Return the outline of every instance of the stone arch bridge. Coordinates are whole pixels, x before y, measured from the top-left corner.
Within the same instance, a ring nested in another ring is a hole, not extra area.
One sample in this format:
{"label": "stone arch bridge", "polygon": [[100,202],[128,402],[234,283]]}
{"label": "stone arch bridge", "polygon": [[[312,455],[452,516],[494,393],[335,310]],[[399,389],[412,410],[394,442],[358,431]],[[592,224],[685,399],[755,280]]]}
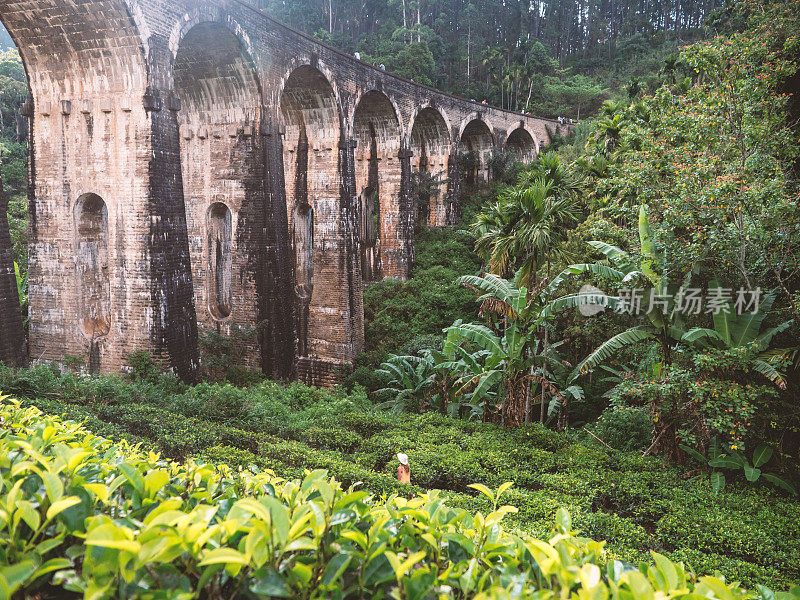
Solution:
{"label": "stone arch bridge", "polygon": [[0,18],[19,48],[29,80],[30,100],[21,108],[30,128],[29,240],[29,345],[24,349],[4,206],[0,210],[0,361],[21,362],[28,359],[59,362],[69,355],[84,357],[91,371],[120,371],[129,352],[145,349],[188,380],[198,368],[198,332],[257,329],[242,345],[243,362],[278,378],[300,377],[312,383],[327,383],[363,346],[362,283],[382,277],[406,277],[413,260],[413,173],[427,172],[430,195],[427,218],[432,225],[448,225],[458,216],[458,188],[467,180],[488,178],[487,151],[506,147],[523,159],[533,158],[558,124],[466,101],[399,78],[330,48],[276,21],[242,0],[0,0]]}

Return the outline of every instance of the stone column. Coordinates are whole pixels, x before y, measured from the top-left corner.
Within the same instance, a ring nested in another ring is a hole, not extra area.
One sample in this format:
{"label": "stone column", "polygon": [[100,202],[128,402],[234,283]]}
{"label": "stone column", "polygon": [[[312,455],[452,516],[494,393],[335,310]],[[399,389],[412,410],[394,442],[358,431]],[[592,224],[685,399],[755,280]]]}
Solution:
{"label": "stone column", "polygon": [[399,199],[400,207],[398,239],[401,262],[400,276],[404,279],[408,279],[415,260],[414,231],[416,212],[415,199],[413,195],[411,180],[411,159],[414,153],[406,148],[402,148],[398,155],[401,173],[400,197]]}
{"label": "stone column", "polygon": [[177,114],[181,107],[180,102],[172,93],[166,93],[150,87],[144,99],[145,109],[149,115],[151,127],[152,155],[148,171],[149,180],[147,199],[149,218],[148,248],[150,277],[150,295],[152,315],[149,325],[153,353],[158,357],[165,359],[171,369],[181,378],[190,381],[196,379],[199,362],[197,321],[195,308],[181,167],[180,141]]}
{"label": "stone column", "polygon": [[279,128],[272,120],[262,119],[262,132],[265,172],[265,229],[263,258],[260,266],[262,270],[259,280],[260,300],[260,313],[267,324],[261,333],[262,369],[269,377],[281,379],[293,378],[296,374],[295,370],[296,348],[294,304],[294,292],[295,284],[291,246],[289,236],[283,165],[283,151]]}
{"label": "stone column", "polygon": [[2,185],[2,181],[0,177],[0,362],[13,366],[22,366],[25,362],[25,342],[21,312],[20,308],[7,214],[8,204]]}

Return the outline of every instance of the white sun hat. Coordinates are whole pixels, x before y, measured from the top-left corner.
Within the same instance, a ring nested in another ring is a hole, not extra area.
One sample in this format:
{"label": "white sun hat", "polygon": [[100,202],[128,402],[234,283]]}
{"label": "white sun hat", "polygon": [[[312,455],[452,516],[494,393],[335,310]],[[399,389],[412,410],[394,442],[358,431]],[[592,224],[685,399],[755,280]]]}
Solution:
{"label": "white sun hat", "polygon": [[408,456],[403,453],[399,453],[398,452],[397,457],[399,461],[402,465],[408,465]]}

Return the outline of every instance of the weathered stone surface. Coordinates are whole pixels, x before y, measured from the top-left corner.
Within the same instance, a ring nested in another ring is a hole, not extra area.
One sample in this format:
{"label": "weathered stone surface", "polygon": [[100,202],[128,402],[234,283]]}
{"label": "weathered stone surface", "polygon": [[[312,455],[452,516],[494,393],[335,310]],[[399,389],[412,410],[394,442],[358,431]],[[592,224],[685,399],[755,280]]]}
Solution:
{"label": "weathered stone surface", "polygon": [[[315,383],[331,383],[363,347],[362,283],[382,277],[406,278],[413,263],[412,171],[423,170],[450,183],[430,199],[430,225],[450,225],[458,217],[459,157],[472,150],[481,161],[468,177],[488,179],[485,155],[492,148],[508,148],[524,158],[532,158],[558,124],[473,103],[391,76],[293,30],[238,0],[0,0],[0,16],[20,48],[30,81],[33,108],[27,111],[31,135],[30,262],[30,359],[60,361],[67,355],[83,356],[93,369],[116,372],[134,349],[151,352],[184,378],[193,379],[198,367],[198,332],[257,328],[243,355],[245,363],[282,379],[298,376]],[[16,318],[7,291],[9,243],[0,226],[0,324]],[[20,345],[3,333],[0,360]]]}
{"label": "weathered stone surface", "polygon": [[11,241],[7,218],[8,203],[2,188],[2,181],[0,181],[0,361],[15,366],[19,366],[25,363],[25,344],[22,317],[20,310],[14,263],[11,253]]}

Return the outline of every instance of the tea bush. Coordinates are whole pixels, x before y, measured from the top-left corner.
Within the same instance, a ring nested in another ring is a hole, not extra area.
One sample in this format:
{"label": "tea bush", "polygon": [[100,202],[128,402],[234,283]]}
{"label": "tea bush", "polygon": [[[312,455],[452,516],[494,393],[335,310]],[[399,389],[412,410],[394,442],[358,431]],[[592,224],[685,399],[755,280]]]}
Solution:
{"label": "tea bush", "polygon": [[647,409],[643,408],[619,407],[610,407],[603,412],[591,429],[593,433],[610,446],[619,450],[643,450],[648,447],[652,438],[653,423]]}
{"label": "tea bush", "polygon": [[[243,390],[219,385],[201,385],[171,394],[149,382],[132,382],[119,378],[59,376],[43,366],[29,371],[0,370],[0,390],[40,387],[37,395],[24,398],[26,403],[81,423],[96,434],[137,443],[176,459],[196,457],[244,468],[269,468],[284,479],[302,477],[305,469],[325,469],[346,487],[359,483],[374,494],[414,494],[438,487],[450,506],[486,513],[488,506],[468,485],[476,482],[495,488],[507,481],[517,482],[511,497],[520,511],[507,517],[509,525],[534,536],[546,536],[558,507],[568,507],[576,524],[594,538],[607,540],[611,555],[633,562],[646,559],[650,550],[690,563],[699,572],[721,571],[729,581],[738,580],[750,588],[759,583],[786,590],[800,581],[800,502],[770,486],[733,478],[720,495],[714,495],[708,476],[691,476],[690,468],[667,467],[657,459],[641,457],[641,452],[612,451],[589,437],[560,434],[536,425],[512,430],[493,425],[460,421],[436,414],[398,415],[375,411],[362,392],[346,394],[341,390],[317,390],[298,384],[262,383]],[[395,480],[398,450],[410,455],[413,485],[401,485]],[[97,392],[111,385],[118,397]]]}
{"label": "tea bush", "polygon": [[[270,598],[393,598],[415,600],[438,597],[469,598],[618,598],[622,600],[677,598],[796,600],[800,592],[775,594],[762,586],[752,593],[718,575],[699,577],[684,564],[673,562],[657,552],[637,567],[613,558],[602,543],[575,535],[568,512],[559,509],[549,542],[509,532],[501,523],[518,509],[499,503],[512,484],[503,484],[495,491],[478,484],[471,488],[482,496],[487,512],[472,513],[448,506],[436,491],[408,498],[395,495],[379,497],[351,486],[346,490],[323,471],[304,472],[303,478],[289,481],[269,473],[196,463],[170,463],[156,454],[97,437],[80,427],[0,398],[0,484],[0,597],[13,597],[118,599]],[[209,452],[221,456],[243,455],[239,450],[215,445]]]}

